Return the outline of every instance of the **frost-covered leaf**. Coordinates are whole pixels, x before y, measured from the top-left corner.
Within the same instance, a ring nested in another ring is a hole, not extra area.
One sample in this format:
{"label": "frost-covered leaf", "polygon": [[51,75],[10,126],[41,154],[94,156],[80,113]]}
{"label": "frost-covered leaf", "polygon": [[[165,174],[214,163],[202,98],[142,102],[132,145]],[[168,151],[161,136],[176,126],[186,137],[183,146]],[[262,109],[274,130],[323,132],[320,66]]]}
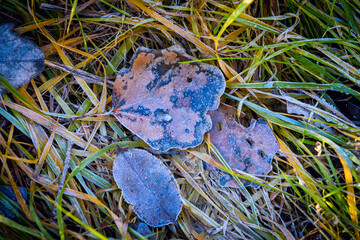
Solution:
{"label": "frost-covered leaf", "polygon": [[[15,25],[11,23],[1,24],[0,27],[0,75],[4,78],[15,88],[19,88],[24,85],[28,83],[31,79],[39,75],[43,71],[44,67],[44,61],[45,55],[43,51],[34,43],[18,34],[19,33],[12,32],[14,26]],[[0,95],[6,92],[5,88],[0,85]]]}
{"label": "frost-covered leaf", "polygon": [[[271,164],[273,157],[279,149],[279,145],[272,131],[265,120],[261,119],[255,120],[253,119],[250,127],[246,128],[240,125],[235,119],[237,112],[235,108],[222,104],[217,111],[209,111],[213,124],[213,126],[210,132],[210,141],[218,150],[224,159],[233,169],[237,169],[251,174],[264,175],[268,174],[272,168]],[[221,185],[231,187],[240,187],[230,176],[225,174],[219,181]],[[254,185],[247,181],[243,181],[245,186],[253,185],[253,187],[257,187],[259,185]]]}
{"label": "frost-covered leaf", "polygon": [[200,62],[184,63],[178,63],[195,59],[186,54],[183,49],[177,46],[161,50],[153,50],[142,47],[137,50],[131,62],[130,68],[121,69],[114,84],[113,99],[113,113],[122,124],[149,144],[152,148],[163,151],[175,148],[185,149],[197,146],[202,142],[204,133],[211,129],[211,121],[207,110],[215,110],[219,105],[220,97],[225,88],[225,82],[223,74],[217,67]]}
{"label": "frost-covered leaf", "polygon": [[154,227],[158,227],[170,224],[175,223],[182,207],[179,188],[172,174],[160,160],[151,154],[144,150],[138,149],[128,149],[119,153],[114,162],[113,173],[114,178],[118,186],[122,191],[125,201],[130,204],[134,205],[134,210],[138,217],[147,224]]}

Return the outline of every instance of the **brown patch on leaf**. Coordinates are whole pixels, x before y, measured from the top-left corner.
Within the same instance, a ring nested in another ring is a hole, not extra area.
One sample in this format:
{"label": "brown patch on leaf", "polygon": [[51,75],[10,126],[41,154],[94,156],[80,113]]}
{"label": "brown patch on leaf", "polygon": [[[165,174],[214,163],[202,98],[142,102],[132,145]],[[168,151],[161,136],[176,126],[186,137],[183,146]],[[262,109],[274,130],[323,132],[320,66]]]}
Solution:
{"label": "brown patch on leaf", "polygon": [[223,74],[217,67],[200,62],[184,63],[179,62],[195,60],[194,58],[186,54],[183,49],[177,46],[159,50],[153,50],[141,47],[137,51],[132,59],[130,68],[121,69],[115,81],[113,95],[113,115],[126,127],[141,138],[153,148],[158,150],[165,151],[175,148],[185,149],[197,146],[203,141],[203,135],[212,128],[208,110],[215,110],[219,105],[220,98],[225,88],[225,80]]}
{"label": "brown patch on leaf", "polygon": [[134,211],[141,220],[153,227],[158,227],[175,223],[182,207],[182,202],[180,196],[180,191],[176,181],[165,165],[156,157],[144,150],[138,149],[129,149],[121,152],[114,160],[113,175],[116,183],[122,191],[125,201],[134,206]]}
{"label": "brown patch on leaf", "polygon": [[[210,141],[218,150],[231,168],[240,170],[250,174],[263,175],[268,174],[272,168],[271,164],[273,157],[279,149],[279,145],[272,131],[265,120],[261,119],[257,121],[253,119],[250,128],[245,128],[235,121],[237,112],[235,108],[222,104],[217,111],[209,111],[213,124],[213,126],[210,132]],[[240,187],[229,174],[225,175],[219,179],[221,185],[229,187]],[[246,187],[251,185],[256,188],[258,186],[244,180],[243,182]]]}

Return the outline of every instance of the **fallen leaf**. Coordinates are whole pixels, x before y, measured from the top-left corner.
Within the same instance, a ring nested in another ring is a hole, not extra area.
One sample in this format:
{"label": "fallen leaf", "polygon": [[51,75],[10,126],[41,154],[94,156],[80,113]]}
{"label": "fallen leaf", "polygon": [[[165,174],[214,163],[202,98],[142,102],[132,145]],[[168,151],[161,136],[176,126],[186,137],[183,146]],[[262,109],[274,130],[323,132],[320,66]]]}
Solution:
{"label": "fallen leaf", "polygon": [[113,93],[113,109],[112,114],[126,127],[146,142],[154,149],[164,151],[175,148],[180,149],[185,149],[198,146],[203,140],[204,134],[211,129],[211,121],[207,110],[214,110],[219,106],[220,98],[225,88],[225,80],[221,70],[214,66],[200,62],[184,63],[179,62],[196,60],[185,53],[183,49],[177,46],[168,48],[160,50],[153,50],[141,47],[136,52],[131,62],[131,67],[121,69],[115,81]]}
{"label": "fallen leaf", "polygon": [[327,128],[328,125],[322,122],[332,122],[332,120],[330,119],[326,119],[314,112],[314,106],[308,103],[297,100],[289,96],[288,94],[281,90],[278,90],[278,94],[280,94],[281,95],[283,100],[286,100],[286,112],[290,114],[295,114],[301,116],[301,115],[306,117],[304,118],[310,118],[318,120],[320,121],[317,121],[307,120],[310,124],[322,129],[326,128],[325,132],[326,131],[334,134],[334,130],[330,128]]}
{"label": "fallen leaf", "polygon": [[[23,218],[23,214],[19,211],[20,207],[20,205],[17,199],[14,191],[12,187],[10,186],[4,185],[0,185],[0,214],[5,216],[10,219],[19,221]],[[28,199],[27,198],[27,191],[25,187],[18,187],[20,193],[24,200]]]}
{"label": "fallen leaf", "polygon": [[135,230],[138,233],[145,237],[145,239],[151,240],[155,240],[156,238],[156,234],[151,230],[150,229],[147,224],[146,224],[142,222],[136,222],[129,225],[129,226]]}
{"label": "fallen leaf", "polygon": [[[287,113],[292,114],[301,115],[306,117],[307,118],[311,117],[312,118],[320,121],[319,122],[310,120],[309,123],[315,126],[322,129],[327,127],[328,125],[322,122],[326,122],[326,120],[322,117],[315,113],[311,114],[311,111],[308,109],[302,106],[296,104],[289,101],[287,101]],[[334,131],[330,129],[329,129],[326,130],[332,132]],[[304,105],[306,104],[304,103],[303,103]]]}
{"label": "fallen leaf", "polygon": [[[30,40],[23,37],[17,33],[12,32],[14,24],[10,23],[0,25],[0,75],[4,78],[15,88],[19,88],[24,85],[28,83],[31,79],[39,75],[43,71],[44,67],[44,61],[45,55],[41,49],[34,43]],[[5,88],[0,85],[0,95],[6,92]]]}
{"label": "fallen leaf", "polygon": [[175,223],[182,207],[182,202],[180,196],[180,191],[176,181],[165,165],[156,157],[144,150],[138,149],[129,149],[121,151],[114,161],[113,174],[116,183],[122,191],[125,201],[134,206],[134,211],[140,219],[150,226],[157,227]]}
{"label": "fallen leaf", "polygon": [[[253,120],[250,127],[246,128],[235,121],[237,114],[236,108],[222,104],[218,110],[209,112],[212,120],[213,126],[210,132],[210,141],[218,150],[231,168],[240,170],[249,174],[264,175],[268,174],[272,170],[272,165],[271,165],[273,157],[279,149],[279,145],[272,131],[264,119]],[[226,174],[218,180],[220,184],[227,187],[240,187],[230,175]],[[248,181],[243,180],[244,186],[251,186],[255,188],[259,186]]]}

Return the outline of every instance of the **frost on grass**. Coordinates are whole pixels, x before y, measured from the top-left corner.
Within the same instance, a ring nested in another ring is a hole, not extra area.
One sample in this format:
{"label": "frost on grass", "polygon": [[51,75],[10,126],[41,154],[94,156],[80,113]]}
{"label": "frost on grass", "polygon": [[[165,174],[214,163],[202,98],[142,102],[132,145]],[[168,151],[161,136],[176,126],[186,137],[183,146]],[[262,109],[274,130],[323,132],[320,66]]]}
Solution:
{"label": "frost on grass", "polygon": [[[43,71],[44,67],[44,61],[45,56],[44,52],[34,43],[30,40],[23,37],[17,33],[13,32],[14,23],[7,23],[0,25],[0,75],[8,81],[13,87],[17,89],[26,84],[33,78],[39,75]],[[6,91],[4,87],[0,85],[0,95],[5,93]]]}
{"label": "frost on grass", "polygon": [[113,95],[113,113],[120,123],[142,139],[154,149],[164,151],[175,148],[180,149],[185,149],[198,146],[203,140],[204,134],[212,128],[211,120],[208,114],[208,110],[215,110],[219,106],[220,98],[225,88],[225,80],[221,70],[214,66],[200,62],[182,63],[180,62],[196,60],[187,54],[178,45],[169,48],[160,50],[154,50],[141,47],[136,51],[129,68],[121,69],[115,81]]}

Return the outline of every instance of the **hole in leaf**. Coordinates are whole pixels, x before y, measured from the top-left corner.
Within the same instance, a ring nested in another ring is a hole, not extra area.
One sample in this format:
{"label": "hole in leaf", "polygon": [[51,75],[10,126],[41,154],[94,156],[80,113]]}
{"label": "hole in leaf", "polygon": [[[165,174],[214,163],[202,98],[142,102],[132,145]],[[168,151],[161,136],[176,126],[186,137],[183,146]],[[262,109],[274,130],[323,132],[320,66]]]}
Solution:
{"label": "hole in leaf", "polygon": [[262,151],[261,150],[260,155],[263,159],[265,156],[265,155],[264,151]]}
{"label": "hole in leaf", "polygon": [[234,121],[241,125],[243,123],[240,122],[240,118],[235,114],[233,114]]}
{"label": "hole in leaf", "polygon": [[222,129],[222,122],[218,122],[216,126],[217,126],[217,131],[221,131]]}
{"label": "hole in leaf", "polygon": [[247,138],[246,141],[250,144],[248,145],[253,146],[253,142],[254,142],[251,138]]}

